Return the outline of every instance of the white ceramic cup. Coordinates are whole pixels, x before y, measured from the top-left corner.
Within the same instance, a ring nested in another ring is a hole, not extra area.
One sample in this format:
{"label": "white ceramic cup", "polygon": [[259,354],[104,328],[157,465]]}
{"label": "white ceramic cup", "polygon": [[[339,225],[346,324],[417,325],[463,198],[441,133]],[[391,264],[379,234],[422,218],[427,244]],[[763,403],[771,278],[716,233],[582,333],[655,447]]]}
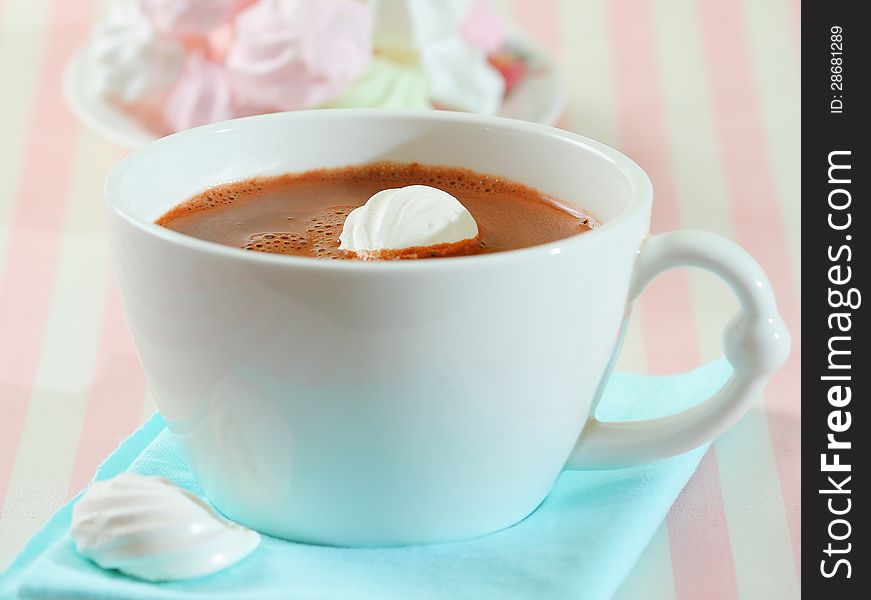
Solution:
{"label": "white ceramic cup", "polygon": [[[264,115],[201,127],[161,139],[126,157],[108,178],[107,190],[114,261],[128,321],[153,395],[209,499],[230,518],[268,534],[295,540],[338,545],[390,545],[454,540],[490,533],[518,522],[537,507],[563,469],[622,467],[668,457],[709,441],[738,420],[788,353],[790,342],[767,279],[755,261],[736,244],[710,233],[685,231],[649,236],[652,190],[647,176],[635,163],[609,147],[566,131],[519,121],[457,113],[354,110],[323,110]],[[595,213],[604,223],[593,232],[522,250],[450,259],[364,263],[310,259],[248,252],[188,237],[152,224],[166,210],[209,186],[260,175],[366,163],[382,160],[459,166],[520,181]],[[614,362],[631,303],[656,274],[676,266],[698,266],[720,275],[737,295],[742,308],[726,329],[723,346],[735,373],[721,391],[690,410],[660,419],[604,424],[591,416]]]}

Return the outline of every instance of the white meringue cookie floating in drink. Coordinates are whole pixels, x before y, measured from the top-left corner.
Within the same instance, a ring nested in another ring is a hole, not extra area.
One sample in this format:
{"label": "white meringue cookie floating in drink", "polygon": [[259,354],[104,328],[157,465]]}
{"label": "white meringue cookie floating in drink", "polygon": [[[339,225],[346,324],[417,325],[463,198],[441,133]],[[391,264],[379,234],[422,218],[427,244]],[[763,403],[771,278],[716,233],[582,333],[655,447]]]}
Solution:
{"label": "white meringue cookie floating in drink", "polygon": [[[340,236],[340,248],[365,260],[388,258],[421,258],[429,255],[426,250],[431,249],[440,256],[462,253],[471,246],[478,244],[478,226],[471,214],[454,196],[442,190],[424,185],[411,185],[405,187],[388,189],[377,192],[362,206],[351,211],[345,221]],[[403,255],[404,250],[410,250],[412,255]]]}
{"label": "white meringue cookie floating in drink", "polygon": [[184,48],[176,41],[159,37],[152,25],[142,13],[136,0],[117,0],[108,4],[107,13],[93,26],[86,52],[89,76],[94,92],[128,103],[137,102],[152,93],[162,91],[170,87],[177,77],[184,55]]}
{"label": "white meringue cookie floating in drink", "polygon": [[252,552],[259,542],[259,534],[220,516],[200,499],[163,478],[123,473],[111,479],[93,483],[73,507],[70,534],[79,553],[106,569],[116,569],[126,574],[148,581],[167,581],[199,577],[219,571],[236,563]]}

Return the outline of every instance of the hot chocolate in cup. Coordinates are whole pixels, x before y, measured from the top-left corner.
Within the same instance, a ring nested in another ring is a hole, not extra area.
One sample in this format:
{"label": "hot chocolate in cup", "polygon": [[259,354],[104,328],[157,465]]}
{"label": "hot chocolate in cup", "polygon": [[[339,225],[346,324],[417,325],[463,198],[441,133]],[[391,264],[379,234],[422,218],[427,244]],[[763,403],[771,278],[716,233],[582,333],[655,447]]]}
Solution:
{"label": "hot chocolate in cup", "polygon": [[[739,420],[789,352],[789,335],[778,313],[768,280],[756,262],[736,244],[710,233],[686,231],[649,235],[653,193],[649,179],[634,162],[613,149],[573,133],[521,121],[449,112],[354,110],[303,111],[256,116],[193,129],[158,140],[125,158],[109,177],[107,188],[113,256],[126,315],[152,394],[208,498],[229,518],[267,534],[296,541],[349,546],[394,545],[457,540],[496,531],[520,521],[540,504],[563,469],[618,468],[674,455],[709,441]],[[380,161],[415,162],[474,170],[518,181],[596,216],[602,223],[592,231],[521,249],[433,260],[336,261],[246,251],[191,237],[153,223],[178,203],[212,186],[240,180]],[[702,267],[722,277],[736,293],[742,308],[724,332],[724,349],[735,373],[719,392],[687,412],[648,421],[604,423],[591,416],[613,367],[634,299],[657,273],[678,266]]]}

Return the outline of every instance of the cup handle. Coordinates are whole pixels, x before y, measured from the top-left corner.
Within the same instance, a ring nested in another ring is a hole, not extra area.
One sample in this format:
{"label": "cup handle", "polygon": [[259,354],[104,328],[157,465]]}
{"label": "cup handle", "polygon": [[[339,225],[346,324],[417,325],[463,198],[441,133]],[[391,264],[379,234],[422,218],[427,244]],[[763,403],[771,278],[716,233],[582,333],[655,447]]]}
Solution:
{"label": "cup handle", "polygon": [[724,353],[734,370],[730,379],[711,397],[690,409],[662,418],[620,422],[602,422],[591,416],[566,464],[566,469],[602,469],[624,467],[646,463],[681,453],[710,441],[737,422],[747,411],[770,377],[786,361],[791,345],[789,333],[778,312],[769,281],[757,262],[740,246],[718,235],[699,231],[676,231],[649,237],[642,246],[637,260],[629,297],[631,303],[653,278],[670,268],[686,266],[704,268],[716,274],[729,284],[739,300],[740,309],[724,330]]}

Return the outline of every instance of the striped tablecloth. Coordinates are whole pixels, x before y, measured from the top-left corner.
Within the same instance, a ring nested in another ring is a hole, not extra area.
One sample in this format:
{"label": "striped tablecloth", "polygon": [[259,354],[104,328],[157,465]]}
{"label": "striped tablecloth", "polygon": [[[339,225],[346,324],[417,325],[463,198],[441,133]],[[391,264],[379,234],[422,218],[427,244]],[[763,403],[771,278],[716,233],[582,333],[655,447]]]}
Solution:
{"label": "striped tablecloth", "polygon": [[[800,519],[799,473],[800,361],[799,0],[505,0],[497,4],[560,60],[570,79],[570,103],[560,125],[624,150],[649,172],[656,188],[653,232],[689,227],[711,230],[737,240],[757,257],[771,278],[794,339],[794,354],[749,415],[715,444],[618,595],[619,599],[786,599],[799,597]],[[83,40],[100,3],[94,0],[0,0],[0,569],[58,506],[84,486],[100,461],[154,409],[126,329],[109,264],[101,188],[106,172],[124,153],[81,126],[64,106],[59,83],[66,59]],[[721,328],[737,306],[723,285],[709,275],[682,271],[658,279],[642,297],[619,366],[624,370],[659,373],[686,369],[720,354]]]}

